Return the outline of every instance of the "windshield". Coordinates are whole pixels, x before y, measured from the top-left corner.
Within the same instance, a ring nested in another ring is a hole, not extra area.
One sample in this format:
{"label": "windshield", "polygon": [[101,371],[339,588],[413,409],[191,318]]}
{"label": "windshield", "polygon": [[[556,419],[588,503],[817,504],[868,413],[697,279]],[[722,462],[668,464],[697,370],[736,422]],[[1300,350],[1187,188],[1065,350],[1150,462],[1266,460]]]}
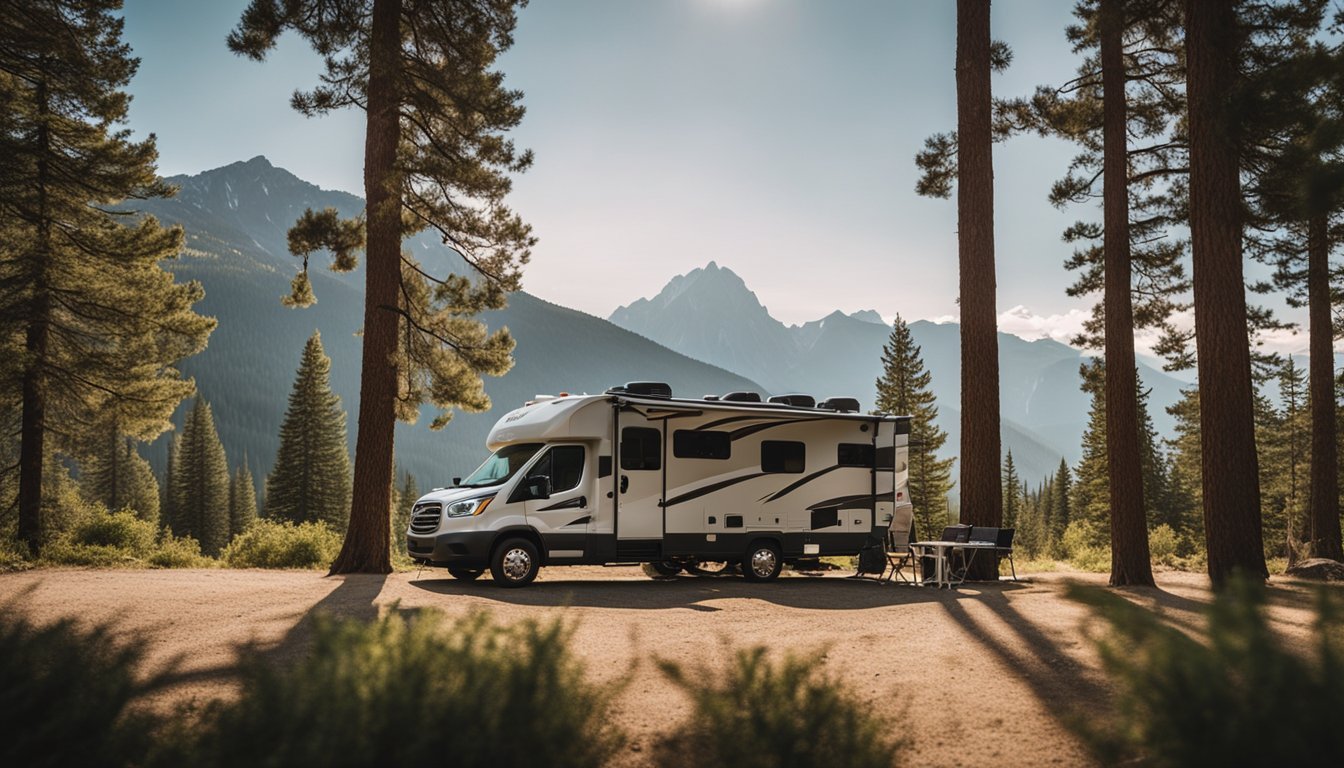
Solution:
{"label": "windshield", "polygon": [[502,484],[508,480],[522,468],[543,446],[539,443],[526,443],[507,446],[494,453],[474,472],[461,483],[461,487],[482,487]]}

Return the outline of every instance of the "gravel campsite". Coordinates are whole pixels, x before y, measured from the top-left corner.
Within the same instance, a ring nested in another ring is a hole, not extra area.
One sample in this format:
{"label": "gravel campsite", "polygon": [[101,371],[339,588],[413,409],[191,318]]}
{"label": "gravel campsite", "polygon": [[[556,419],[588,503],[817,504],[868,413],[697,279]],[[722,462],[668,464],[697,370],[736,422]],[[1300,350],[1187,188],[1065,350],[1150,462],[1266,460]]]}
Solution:
{"label": "gravel campsite", "polygon": [[[121,633],[148,641],[147,673],[171,669],[170,684],[151,697],[150,706],[172,708],[232,694],[239,650],[252,643],[279,665],[304,655],[314,614],[370,619],[389,612],[435,608],[453,617],[485,609],[502,622],[562,616],[576,626],[572,647],[595,682],[627,683],[616,702],[617,718],[631,739],[618,764],[643,765],[665,727],[685,717],[690,705],[656,668],[655,658],[691,665],[722,663],[728,647],[763,645],[776,652],[819,655],[829,675],[842,679],[911,741],[905,763],[912,765],[1088,765],[1089,755],[1063,724],[1068,718],[1106,716],[1109,686],[1088,636],[1088,610],[1062,595],[1067,580],[1104,584],[1104,575],[1058,572],[1035,575],[1021,582],[973,585],[950,591],[849,580],[838,574],[787,577],[765,585],[730,577],[686,577],[652,582],[634,567],[547,569],[530,589],[504,590],[484,580],[466,584],[438,570],[327,578],[315,571],[207,570],[40,570],[0,575],[0,602],[40,623],[71,615],[87,623],[113,622]],[[1169,621],[1197,631],[1211,594],[1202,574],[1159,573],[1158,588],[1124,590],[1129,600],[1157,610]],[[1271,620],[1290,645],[1309,646],[1312,633],[1311,591],[1304,585],[1276,578],[1269,589]]]}

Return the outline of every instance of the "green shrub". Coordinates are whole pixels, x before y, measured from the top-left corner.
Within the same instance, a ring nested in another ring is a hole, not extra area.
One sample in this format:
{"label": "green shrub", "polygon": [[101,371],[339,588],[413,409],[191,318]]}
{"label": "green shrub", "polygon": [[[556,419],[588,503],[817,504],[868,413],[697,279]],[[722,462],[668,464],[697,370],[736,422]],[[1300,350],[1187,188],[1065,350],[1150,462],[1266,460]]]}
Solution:
{"label": "green shrub", "polygon": [[149,558],[149,564],[157,568],[195,568],[212,567],[218,562],[203,555],[198,541],[190,537],[175,538],[165,530],[156,548]]}
{"label": "green shrub", "polygon": [[318,568],[328,566],[340,552],[341,536],[321,523],[303,523],[296,525],[286,521],[259,519],[234,538],[220,557],[231,568]]}
{"label": "green shrub", "polygon": [[6,536],[0,536],[0,573],[12,571],[24,570],[31,568],[34,564],[29,556],[27,546],[10,537]]}
{"label": "green shrub", "polygon": [[905,743],[892,737],[893,726],[839,682],[823,674],[816,659],[788,655],[777,665],[767,658],[764,647],[735,651],[725,672],[703,667],[688,672],[669,660],[658,662],[664,674],[690,697],[694,708],[689,720],[657,746],[656,763],[667,768],[702,766],[732,768],[771,768],[775,766],[846,768],[889,768]]}
{"label": "green shrub", "polygon": [[1316,636],[1319,643],[1315,659],[1304,658],[1285,648],[1268,624],[1264,607],[1264,587],[1257,581],[1232,581],[1208,610],[1208,641],[1203,643],[1168,625],[1150,611],[1103,590],[1073,586],[1068,595],[1089,605],[1109,626],[1096,640],[1105,670],[1118,685],[1118,717],[1109,728],[1075,722],[1074,726],[1105,763],[1128,761],[1157,766],[1212,765],[1317,765],[1331,763],[1344,753],[1344,730],[1338,726],[1344,708],[1344,627],[1339,596],[1320,592]]}
{"label": "green shrub", "polygon": [[43,561],[50,564],[101,567],[130,566],[143,565],[156,551],[157,528],[153,523],[139,519],[132,510],[106,513],[99,507],[67,532],[47,545],[42,552]]}
{"label": "green shrub", "polygon": [[139,764],[146,750],[150,722],[127,711],[127,704],[143,690],[134,673],[142,654],[141,645],[115,641],[109,628],[81,629],[70,619],[39,628],[14,615],[14,605],[4,605],[0,611],[0,722],[4,723],[5,736],[0,741],[0,765],[13,766],[121,766]]}
{"label": "green shrub", "polygon": [[1149,544],[1151,560],[1155,563],[1167,567],[1175,567],[1177,563],[1179,544],[1178,536],[1169,525],[1163,524],[1158,526],[1149,532]]}
{"label": "green shrub", "polygon": [[1075,569],[1088,572],[1105,572],[1111,568],[1111,553],[1108,546],[1098,545],[1098,533],[1085,521],[1077,520],[1069,523],[1061,537],[1059,548],[1061,554]]}
{"label": "green shrub", "polygon": [[317,617],[313,650],[299,661],[272,665],[254,658],[244,665],[241,693],[235,701],[213,705],[199,725],[179,729],[177,740],[158,761],[165,765],[224,766],[379,765],[410,766],[448,763],[455,766],[600,766],[610,760],[623,739],[610,723],[611,694],[586,683],[581,666],[568,651],[571,629],[560,623],[499,626],[479,612],[447,627],[437,613],[426,613],[406,619],[395,615],[370,623]]}

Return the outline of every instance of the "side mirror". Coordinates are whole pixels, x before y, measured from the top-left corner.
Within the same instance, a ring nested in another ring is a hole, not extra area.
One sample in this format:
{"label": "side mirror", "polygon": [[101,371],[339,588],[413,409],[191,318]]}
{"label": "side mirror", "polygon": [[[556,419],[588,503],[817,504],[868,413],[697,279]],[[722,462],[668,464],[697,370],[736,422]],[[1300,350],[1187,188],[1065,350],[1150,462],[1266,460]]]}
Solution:
{"label": "side mirror", "polygon": [[549,476],[541,475],[537,475],[527,478],[527,487],[529,498],[539,500],[549,499],[551,495],[551,481]]}
{"label": "side mirror", "polygon": [[452,477],[452,483],[454,487],[460,486],[462,478],[460,477]]}

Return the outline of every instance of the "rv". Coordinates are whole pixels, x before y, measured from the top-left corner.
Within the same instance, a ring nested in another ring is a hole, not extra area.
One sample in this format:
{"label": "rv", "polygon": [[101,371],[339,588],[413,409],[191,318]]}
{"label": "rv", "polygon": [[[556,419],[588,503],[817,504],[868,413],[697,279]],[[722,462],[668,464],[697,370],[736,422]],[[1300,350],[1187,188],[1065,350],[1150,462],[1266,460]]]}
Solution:
{"label": "rv", "polygon": [[664,576],[717,563],[738,566],[748,581],[776,579],[785,563],[882,549],[883,537],[898,508],[910,505],[906,479],[910,417],[862,414],[853,398],[832,398],[819,403],[805,395],[776,396],[763,401],[757,393],[738,392],[696,400],[674,398],[667,384],[636,381],[598,395],[540,396],[501,418],[486,439],[491,456],[472,474],[417,500],[406,535],[409,555],[422,565],[446,567],[454,577],[472,581],[489,569],[495,582],[515,588],[531,583],[543,565],[640,563]]}

